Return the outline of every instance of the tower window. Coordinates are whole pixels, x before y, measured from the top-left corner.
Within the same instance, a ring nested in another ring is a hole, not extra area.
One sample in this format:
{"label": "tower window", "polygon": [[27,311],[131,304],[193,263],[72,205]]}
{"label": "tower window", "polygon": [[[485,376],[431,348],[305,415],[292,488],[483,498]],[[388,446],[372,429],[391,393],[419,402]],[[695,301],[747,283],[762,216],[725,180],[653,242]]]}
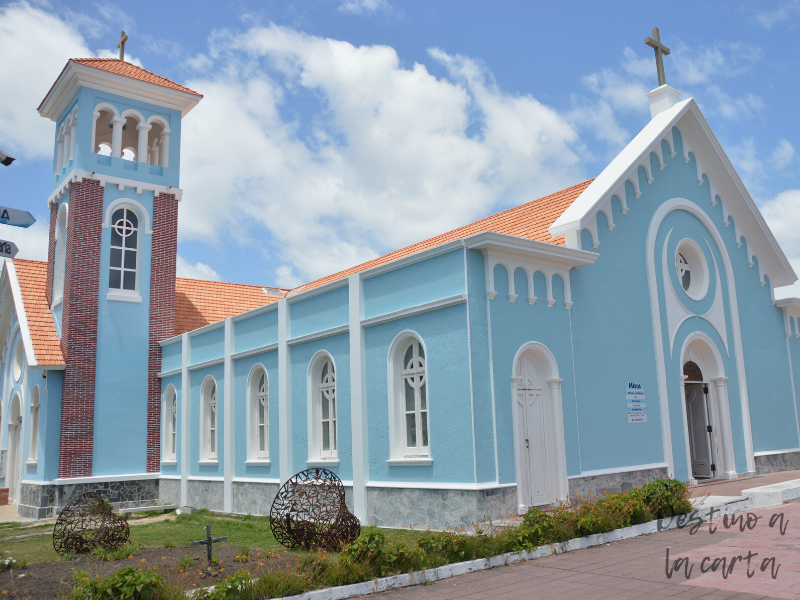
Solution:
{"label": "tower window", "polygon": [[125,207],[115,210],[112,216],[110,251],[109,289],[136,292],[138,288],[138,274],[139,254],[138,250],[139,234],[139,217],[129,208]]}

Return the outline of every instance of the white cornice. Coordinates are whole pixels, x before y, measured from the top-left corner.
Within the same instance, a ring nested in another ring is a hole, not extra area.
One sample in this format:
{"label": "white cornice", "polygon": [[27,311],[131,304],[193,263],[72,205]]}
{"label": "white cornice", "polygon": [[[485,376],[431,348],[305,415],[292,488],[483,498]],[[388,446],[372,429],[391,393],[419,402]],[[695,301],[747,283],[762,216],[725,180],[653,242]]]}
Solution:
{"label": "white cornice", "polygon": [[591,252],[528,239],[494,232],[483,232],[464,239],[464,244],[468,249],[489,250],[495,250],[512,253],[521,254],[530,259],[539,259],[551,263],[557,263],[563,266],[572,267],[578,267],[593,264],[599,255]]}
{"label": "white cornice", "polygon": [[79,170],[74,170],[70,174],[65,176],[60,184],[53,192],[48,199],[47,203],[48,209],[55,201],[60,200],[73,183],[78,183],[86,179],[99,181],[102,188],[107,184],[113,185],[117,185],[121,192],[126,187],[135,188],[138,195],[145,191],[153,191],[156,198],[161,194],[170,194],[174,195],[177,201],[181,201],[183,190],[179,188],[152,183],[128,179],[107,175]]}
{"label": "white cornice", "polygon": [[80,88],[85,87],[104,92],[110,93],[180,111],[184,117],[203,97],[125,76],[73,62],[71,59],[39,107],[39,114],[56,122]]}

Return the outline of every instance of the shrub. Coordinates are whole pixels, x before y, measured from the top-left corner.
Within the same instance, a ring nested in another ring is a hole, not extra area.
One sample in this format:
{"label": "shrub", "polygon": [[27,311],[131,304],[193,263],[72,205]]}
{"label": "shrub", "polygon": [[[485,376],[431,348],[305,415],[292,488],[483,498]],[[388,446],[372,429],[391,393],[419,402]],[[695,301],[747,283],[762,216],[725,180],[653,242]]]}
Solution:
{"label": "shrub", "polygon": [[194,598],[198,600],[239,600],[252,585],[250,572],[244,570],[240,570],[235,574],[214,585],[213,589],[209,590],[204,590],[196,594]]}
{"label": "shrub", "polygon": [[688,484],[675,479],[659,479],[646,484],[639,489],[642,497],[653,517],[657,519],[671,517],[678,514],[686,514],[692,511],[692,506],[689,500],[690,492]]}
{"label": "shrub", "polygon": [[125,545],[118,549],[114,550],[107,550],[99,546],[93,549],[91,553],[103,560],[103,561],[118,560],[131,557],[137,552],[140,546],[132,542],[127,542]]}
{"label": "shrub", "polygon": [[103,579],[90,577],[85,571],[76,571],[73,575],[74,588],[68,600],[151,600],[159,593],[164,584],[162,577],[154,569],[143,569],[129,566]]}

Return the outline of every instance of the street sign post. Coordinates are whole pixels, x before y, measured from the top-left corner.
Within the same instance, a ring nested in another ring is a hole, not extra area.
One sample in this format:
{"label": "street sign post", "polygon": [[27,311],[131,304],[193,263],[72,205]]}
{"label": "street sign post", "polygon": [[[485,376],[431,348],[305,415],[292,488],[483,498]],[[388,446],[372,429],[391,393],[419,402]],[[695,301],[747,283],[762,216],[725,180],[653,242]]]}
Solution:
{"label": "street sign post", "polygon": [[0,240],[0,257],[5,258],[14,258],[18,252],[18,248],[14,242],[4,241],[6,240]]}
{"label": "street sign post", "polygon": [[0,224],[3,224],[27,228],[37,221],[29,212],[11,208],[0,206]]}

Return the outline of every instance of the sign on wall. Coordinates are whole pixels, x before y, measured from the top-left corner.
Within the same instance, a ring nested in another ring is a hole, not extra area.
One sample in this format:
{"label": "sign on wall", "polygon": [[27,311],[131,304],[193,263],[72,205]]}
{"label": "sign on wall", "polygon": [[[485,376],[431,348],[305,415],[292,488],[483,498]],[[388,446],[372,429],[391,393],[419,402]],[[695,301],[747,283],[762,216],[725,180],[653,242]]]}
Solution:
{"label": "sign on wall", "polygon": [[14,258],[18,252],[18,249],[14,242],[4,241],[6,240],[0,240],[0,257],[7,258]]}
{"label": "sign on wall", "polygon": [[647,423],[647,416],[645,398],[645,392],[643,382],[631,381],[625,381],[625,393],[628,421],[628,423]]}

